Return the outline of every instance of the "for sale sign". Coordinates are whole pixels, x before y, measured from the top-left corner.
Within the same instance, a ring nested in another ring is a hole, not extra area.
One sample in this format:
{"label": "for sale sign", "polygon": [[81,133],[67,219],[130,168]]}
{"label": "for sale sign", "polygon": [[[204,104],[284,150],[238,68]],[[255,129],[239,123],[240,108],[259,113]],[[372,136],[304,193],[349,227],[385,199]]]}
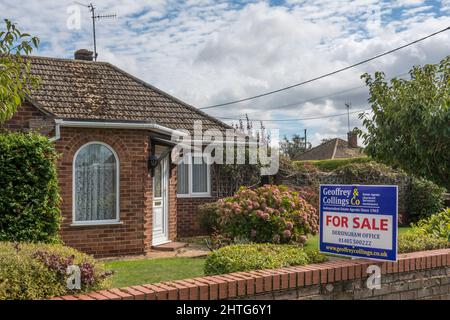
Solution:
{"label": "for sale sign", "polygon": [[362,257],[371,259],[397,261],[397,225],[398,207],[397,186],[363,185],[320,185],[320,240],[319,244],[321,252],[356,257]]}

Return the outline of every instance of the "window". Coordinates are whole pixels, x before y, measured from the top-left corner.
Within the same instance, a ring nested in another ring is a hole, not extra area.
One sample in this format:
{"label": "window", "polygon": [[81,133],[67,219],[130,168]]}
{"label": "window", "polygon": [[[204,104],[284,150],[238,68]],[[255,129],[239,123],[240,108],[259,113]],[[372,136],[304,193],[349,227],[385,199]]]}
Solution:
{"label": "window", "polygon": [[177,180],[177,190],[178,196],[183,197],[206,197],[210,196],[210,166],[204,161],[203,157],[199,156],[186,156],[191,157],[185,160],[178,165]]}
{"label": "window", "polygon": [[73,168],[73,224],[100,224],[119,222],[119,166],[117,156],[111,147],[98,141],[84,145],[75,153]]}

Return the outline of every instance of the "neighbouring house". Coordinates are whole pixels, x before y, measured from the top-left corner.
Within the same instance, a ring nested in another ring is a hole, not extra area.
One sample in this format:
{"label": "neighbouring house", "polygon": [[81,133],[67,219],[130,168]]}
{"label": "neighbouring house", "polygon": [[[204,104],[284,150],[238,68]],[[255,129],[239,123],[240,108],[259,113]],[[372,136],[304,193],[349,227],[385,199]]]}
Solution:
{"label": "neighbouring house", "polygon": [[315,147],[310,149],[297,157],[297,158],[293,160],[323,160],[345,158],[355,158],[364,157],[365,155],[363,151],[363,148],[358,146],[357,133],[352,131],[347,133],[348,141],[338,138],[334,138],[327,141]]}
{"label": "neighbouring house", "polygon": [[223,195],[219,189],[219,182],[211,178],[214,168],[206,163],[174,165],[170,158],[170,151],[174,145],[170,137],[180,129],[192,131],[195,120],[202,120],[203,129],[225,130],[231,127],[216,119],[106,62],[94,62],[92,52],[85,50],[77,50],[74,60],[42,57],[25,57],[30,61],[32,74],[40,78],[40,84],[30,95],[11,120],[5,123],[4,127],[11,130],[36,130],[51,137],[61,155],[57,165],[62,202],[61,207],[63,219],[60,234],[66,244],[99,257],[119,255],[145,254],[155,247],[173,241],[178,237],[198,234],[197,205],[212,201]]}

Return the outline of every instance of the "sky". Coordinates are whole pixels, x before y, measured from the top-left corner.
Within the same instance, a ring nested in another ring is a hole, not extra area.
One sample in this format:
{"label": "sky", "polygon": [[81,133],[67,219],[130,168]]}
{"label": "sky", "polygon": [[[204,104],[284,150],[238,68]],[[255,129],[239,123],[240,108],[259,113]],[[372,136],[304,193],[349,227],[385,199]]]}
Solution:
{"label": "sky", "polygon": [[[97,45],[100,61],[107,61],[194,106],[200,108],[248,97],[304,81],[374,56],[450,26],[450,0],[434,1],[410,0],[385,1],[381,0],[323,0],[223,1],[201,0],[182,1],[162,0],[96,0],[97,14],[117,14],[116,18],[97,21]],[[257,128],[261,119],[267,129],[280,129],[280,135],[302,134],[306,128],[309,141],[316,145],[323,139],[338,137],[345,139],[348,126],[346,115],[312,120],[290,120],[345,114],[347,102],[351,104],[350,112],[368,109],[368,91],[360,77],[365,72],[384,71],[387,78],[406,77],[412,66],[438,62],[450,53],[450,30],[413,46],[349,70],[306,85],[272,95],[220,108],[204,109],[208,114],[220,118],[241,119],[247,114]],[[85,0],[76,1],[30,0],[0,0],[0,19],[7,18],[18,24],[21,30],[41,38],[40,48],[33,54],[61,58],[73,58],[74,51],[81,48],[93,49],[92,24]],[[357,112],[350,115],[350,128],[363,126]],[[229,124],[238,122],[224,119]]]}

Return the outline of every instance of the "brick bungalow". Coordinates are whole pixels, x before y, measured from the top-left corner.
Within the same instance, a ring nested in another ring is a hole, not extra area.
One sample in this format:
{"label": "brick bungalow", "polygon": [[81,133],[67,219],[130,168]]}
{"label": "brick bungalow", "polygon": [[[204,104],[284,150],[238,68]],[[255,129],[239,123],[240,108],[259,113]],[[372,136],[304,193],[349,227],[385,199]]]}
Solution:
{"label": "brick bungalow", "polygon": [[308,150],[297,157],[293,160],[328,160],[335,159],[354,158],[365,157],[362,147],[358,146],[357,133],[353,131],[347,132],[348,141],[339,138],[335,138],[328,140],[317,146]]}
{"label": "brick bungalow", "polygon": [[211,180],[211,167],[206,164],[182,164],[176,167],[170,159],[171,135],[181,129],[192,131],[194,120],[201,120],[204,129],[228,130],[227,125],[212,117],[108,63],[92,61],[92,51],[78,50],[74,60],[39,57],[27,57],[31,64],[31,73],[40,78],[40,84],[31,94],[13,117],[4,127],[11,130],[36,130],[50,137],[61,155],[57,165],[62,202],[61,207],[63,219],[60,234],[65,243],[80,250],[100,257],[120,255],[145,254],[155,247],[173,241],[178,237],[199,234],[197,208],[199,204],[214,200],[221,195]]}

